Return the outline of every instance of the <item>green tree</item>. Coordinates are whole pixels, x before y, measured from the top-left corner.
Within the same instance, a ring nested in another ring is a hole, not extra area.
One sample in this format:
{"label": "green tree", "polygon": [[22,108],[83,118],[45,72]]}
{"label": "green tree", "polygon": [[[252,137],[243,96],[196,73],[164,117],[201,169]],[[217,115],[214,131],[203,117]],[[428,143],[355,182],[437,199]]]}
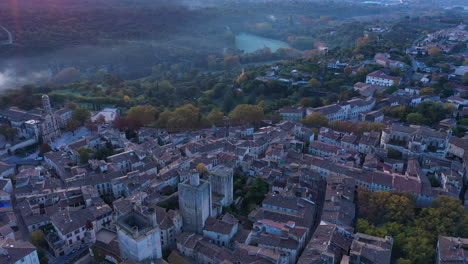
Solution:
{"label": "green tree", "polygon": [[41,248],[37,248],[37,252],[40,264],[48,264],[49,262],[47,255],[45,254],[45,250]]}
{"label": "green tree", "polygon": [[256,178],[248,187],[247,194],[246,192],[245,198],[245,202],[249,203],[260,204],[264,199],[269,190],[269,186],[267,182],[261,178]]}
{"label": "green tree", "polygon": [[322,114],[317,112],[314,112],[306,117],[305,119],[300,122],[304,124],[304,125],[311,126],[324,127],[328,126],[328,118]]}
{"label": "green tree", "polygon": [[85,122],[90,120],[91,116],[91,114],[89,110],[85,108],[80,107],[78,108],[77,108],[73,111],[72,118],[82,124]]}
{"label": "green tree", "polygon": [[87,163],[90,158],[90,154],[94,153],[95,152],[91,149],[87,148],[81,148],[77,149],[77,151],[79,154],[80,159],[80,163],[83,164]]}
{"label": "green tree", "polygon": [[47,247],[47,243],[45,239],[44,232],[41,230],[37,230],[30,233],[30,241],[34,246],[39,247],[43,247],[41,248]]}
{"label": "green tree", "polygon": [[80,125],[79,121],[78,121],[74,119],[70,119],[65,126],[65,130],[68,131],[72,132],[74,136],[75,131],[80,127]]}
{"label": "green tree", "polygon": [[13,128],[9,125],[3,124],[5,125],[0,125],[0,135],[2,135],[4,136],[6,140],[14,140],[14,139],[17,134],[17,129],[15,128]]}
{"label": "green tree", "polygon": [[420,125],[421,124],[426,124],[428,122],[426,118],[419,113],[411,113],[407,115],[406,120],[408,122],[412,124]]}
{"label": "green tree", "polygon": [[220,110],[218,108],[214,108],[207,116],[207,118],[210,122],[212,124],[217,127],[225,126],[224,125],[224,113]]}

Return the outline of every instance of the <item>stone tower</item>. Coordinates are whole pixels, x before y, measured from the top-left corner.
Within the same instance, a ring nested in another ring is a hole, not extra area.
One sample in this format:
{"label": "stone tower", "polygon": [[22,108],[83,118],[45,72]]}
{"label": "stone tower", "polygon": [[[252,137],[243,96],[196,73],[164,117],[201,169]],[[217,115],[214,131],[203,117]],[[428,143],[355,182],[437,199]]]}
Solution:
{"label": "stone tower", "polygon": [[52,114],[52,110],[50,100],[48,96],[49,95],[43,95],[42,98],[42,102],[44,110],[46,114],[50,114],[50,115]]}
{"label": "stone tower", "polygon": [[129,259],[139,263],[148,260],[154,260],[162,258],[161,236],[161,232],[157,221],[155,208],[145,208],[141,210],[134,209],[130,212],[119,217],[115,223],[117,230],[121,257],[124,259]]}
{"label": "stone tower", "polygon": [[209,176],[210,182],[212,187],[213,199],[220,203],[223,207],[228,206],[233,202],[233,169],[223,165],[218,165],[209,171]]}
{"label": "stone tower", "polygon": [[42,119],[40,131],[42,138],[45,143],[49,143],[59,137],[61,133],[59,125],[57,116],[52,112],[52,109],[49,97],[47,95],[43,95],[42,98],[42,102],[44,110],[44,114],[42,115]]}
{"label": "stone tower", "polygon": [[179,209],[182,216],[185,231],[195,232],[201,234],[204,228],[206,219],[212,214],[212,208],[211,187],[210,182],[200,179],[198,172],[192,171],[190,178],[184,182],[178,184],[179,204]]}

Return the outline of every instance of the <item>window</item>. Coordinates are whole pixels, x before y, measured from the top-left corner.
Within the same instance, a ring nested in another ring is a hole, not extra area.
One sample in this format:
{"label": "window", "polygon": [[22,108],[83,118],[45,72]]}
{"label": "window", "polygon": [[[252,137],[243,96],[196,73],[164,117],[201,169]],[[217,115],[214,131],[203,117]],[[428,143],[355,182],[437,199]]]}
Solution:
{"label": "window", "polygon": [[68,241],[70,246],[71,244],[72,246],[72,239],[71,239]]}
{"label": "window", "polygon": [[72,233],[68,233],[67,236],[67,238],[70,238],[72,235]]}

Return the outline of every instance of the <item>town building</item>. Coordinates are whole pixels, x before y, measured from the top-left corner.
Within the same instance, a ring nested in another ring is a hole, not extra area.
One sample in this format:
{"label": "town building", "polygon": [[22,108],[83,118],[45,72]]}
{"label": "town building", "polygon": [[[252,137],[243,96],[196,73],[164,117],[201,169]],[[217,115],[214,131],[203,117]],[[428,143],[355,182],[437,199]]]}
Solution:
{"label": "town building", "polygon": [[162,252],[160,230],[157,220],[156,211],[152,208],[142,208],[139,210],[135,209],[128,213],[119,217],[116,222],[117,232],[121,257],[124,259],[128,259],[133,261],[140,262],[147,260],[154,260],[162,258]]}
{"label": "town building", "polygon": [[384,86],[399,86],[401,82],[401,78],[392,76],[385,74],[382,70],[378,70],[376,71],[368,74],[366,78],[366,83],[375,85]]}
{"label": "town building", "polygon": [[185,231],[192,231],[201,234],[205,225],[206,220],[212,215],[212,197],[211,184],[209,181],[201,180],[198,172],[194,171],[190,174],[190,179],[178,184],[179,202],[179,209],[182,216]]}

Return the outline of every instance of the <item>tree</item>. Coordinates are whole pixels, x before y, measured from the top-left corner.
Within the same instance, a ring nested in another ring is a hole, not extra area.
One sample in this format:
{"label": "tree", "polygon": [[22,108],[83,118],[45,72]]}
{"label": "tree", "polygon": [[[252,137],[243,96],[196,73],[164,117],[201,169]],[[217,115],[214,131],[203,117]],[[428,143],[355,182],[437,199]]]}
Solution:
{"label": "tree", "polygon": [[37,248],[37,252],[40,264],[48,264],[49,262],[47,255],[45,253],[44,249],[40,248]]}
{"label": "tree", "polygon": [[91,149],[87,148],[81,148],[77,149],[78,154],[79,152],[80,158],[80,163],[83,164],[87,163],[90,158],[90,154],[94,153],[95,152]]}
{"label": "tree", "polygon": [[315,112],[310,115],[308,115],[305,119],[300,122],[304,124],[305,125],[310,126],[323,127],[328,126],[328,118],[322,114],[317,112]]}
{"label": "tree", "polygon": [[315,89],[319,88],[321,84],[320,83],[317,79],[313,78],[309,80],[309,85],[314,89]]}
{"label": "tree", "polygon": [[127,112],[127,117],[133,119],[139,120],[142,125],[147,126],[153,124],[156,120],[157,115],[158,111],[155,107],[148,105],[139,105],[141,106],[137,106],[130,108]]}
{"label": "tree", "polygon": [[397,194],[395,194],[390,196],[390,197],[385,205],[385,221],[391,221],[399,223],[405,223],[413,221],[415,217],[415,210],[416,204],[414,199],[410,199],[409,197]]}
{"label": "tree", "polygon": [[142,125],[140,121],[135,119],[124,117],[116,117],[114,120],[113,127],[119,129],[120,131],[137,130],[142,127]]}
{"label": "tree", "polygon": [[197,172],[201,175],[199,176],[201,176],[205,175],[208,171],[205,164],[203,163],[199,163],[196,167]]}
{"label": "tree", "polygon": [[199,109],[191,104],[187,104],[178,108],[177,107],[170,117],[167,123],[167,127],[171,129],[178,130],[190,130],[197,129],[202,127],[202,116]]}
{"label": "tree", "polygon": [[363,67],[360,67],[359,69],[358,67],[357,74],[361,76],[365,76],[369,73],[367,69]]}
{"label": "tree", "polygon": [[37,230],[30,233],[30,241],[34,246],[39,247],[43,247],[41,248],[47,247],[47,243],[45,239],[44,232],[41,230]]}
{"label": "tree", "polygon": [[91,116],[91,114],[89,110],[85,108],[81,107],[77,108],[73,111],[72,118],[82,124],[87,121],[90,120]]}
{"label": "tree", "polygon": [[420,95],[424,95],[422,96],[434,94],[435,90],[434,88],[428,87],[424,87],[426,88],[422,88],[420,91]]}
{"label": "tree", "polygon": [[427,119],[423,117],[420,113],[411,113],[407,115],[406,120],[408,122],[412,124],[420,125],[421,124],[425,124],[427,123]]}
{"label": "tree", "polygon": [[313,103],[311,99],[309,98],[303,98],[300,103],[301,106],[304,107],[312,107]]}
{"label": "tree", "polygon": [[214,108],[207,116],[207,118],[214,126],[219,127],[224,126],[224,113],[217,108]]}
{"label": "tree", "polygon": [[65,83],[76,82],[80,80],[81,78],[81,72],[77,69],[72,67],[68,67],[59,72],[53,77],[53,81],[59,83]]}
{"label": "tree", "polygon": [[71,101],[70,101],[66,103],[65,106],[67,108],[73,110],[75,110],[78,106],[75,102]]}
{"label": "tree", "polygon": [[95,120],[94,123],[101,124],[105,124],[106,122],[105,116],[101,114],[99,114]]}
{"label": "tree", "polygon": [[386,127],[384,123],[363,122],[362,122],[357,125],[355,130],[357,133],[372,132],[380,132]]}
{"label": "tree", "polygon": [[464,73],[464,74],[462,78],[462,82],[464,85],[468,85],[468,72]]}
{"label": "tree", "polygon": [[259,122],[264,119],[264,112],[262,108],[256,105],[241,104],[236,107],[229,115],[229,117],[232,123],[236,125],[247,124],[254,124]]}
{"label": "tree", "polygon": [[167,128],[169,120],[172,118],[172,112],[167,110],[166,110],[160,114],[156,123],[156,127],[161,128]]}
{"label": "tree", "polygon": [[228,55],[227,54],[224,58],[224,66],[226,70],[232,70],[236,69],[240,67],[240,60],[238,56]]}
{"label": "tree", "polygon": [[80,127],[80,123],[76,120],[74,119],[70,119],[65,126],[65,130],[72,132],[74,136],[75,131]]}
{"label": "tree", "polygon": [[268,183],[264,180],[261,178],[256,178],[248,187],[247,193],[246,193],[244,202],[249,203],[259,204],[260,203],[264,200],[267,193],[268,193],[269,187]]}
{"label": "tree", "polygon": [[9,125],[3,124],[5,125],[0,125],[0,135],[2,135],[4,136],[6,140],[14,140],[14,139],[17,134],[17,129],[15,128],[13,128]]}
{"label": "tree", "polygon": [[428,54],[432,56],[434,56],[440,54],[441,50],[439,48],[432,46],[428,48]]}
{"label": "tree", "polygon": [[457,110],[454,104],[450,103],[446,102],[448,103],[445,103],[443,107],[444,107],[444,109],[448,111],[450,113],[452,113],[456,111]]}

